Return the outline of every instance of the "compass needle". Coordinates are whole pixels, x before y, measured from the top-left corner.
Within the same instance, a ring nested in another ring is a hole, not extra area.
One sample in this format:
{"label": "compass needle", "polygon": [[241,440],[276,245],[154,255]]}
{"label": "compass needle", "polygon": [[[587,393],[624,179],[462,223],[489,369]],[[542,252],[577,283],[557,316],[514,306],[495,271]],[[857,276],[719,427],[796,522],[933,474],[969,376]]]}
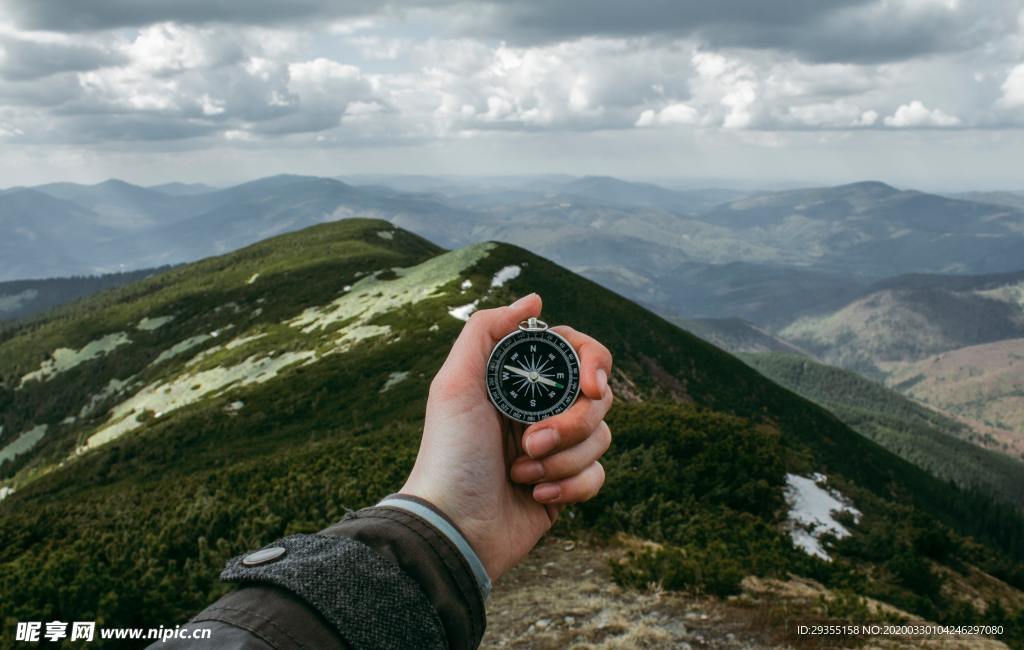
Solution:
{"label": "compass needle", "polygon": [[536,319],[522,322],[518,329],[501,339],[492,350],[487,366],[486,386],[490,400],[502,414],[510,419],[529,424],[562,412],[576,400],[580,391],[579,381],[580,359],[570,344],[558,334],[549,330],[546,324]]}

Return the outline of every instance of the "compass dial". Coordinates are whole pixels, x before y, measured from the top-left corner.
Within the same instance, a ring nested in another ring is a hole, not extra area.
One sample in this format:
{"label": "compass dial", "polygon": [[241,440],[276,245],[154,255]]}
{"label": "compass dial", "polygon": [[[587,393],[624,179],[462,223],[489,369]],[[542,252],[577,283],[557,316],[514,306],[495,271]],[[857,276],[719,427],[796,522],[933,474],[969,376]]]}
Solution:
{"label": "compass dial", "polygon": [[508,335],[497,344],[492,352],[487,365],[487,388],[491,401],[507,417],[523,423],[532,423],[562,412],[574,402],[579,392],[579,359],[574,349],[565,339],[550,330],[532,331],[519,330]]}

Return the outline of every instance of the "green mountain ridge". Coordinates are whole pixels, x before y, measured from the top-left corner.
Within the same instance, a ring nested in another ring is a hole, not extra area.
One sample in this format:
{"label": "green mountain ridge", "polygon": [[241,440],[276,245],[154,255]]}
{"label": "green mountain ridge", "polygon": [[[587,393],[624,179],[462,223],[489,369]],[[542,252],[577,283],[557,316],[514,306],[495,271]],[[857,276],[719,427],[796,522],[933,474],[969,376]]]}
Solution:
{"label": "green mountain ridge", "polygon": [[[571,324],[607,343],[617,361],[611,381],[621,399],[608,418],[617,438],[606,464],[610,481],[601,495],[562,520],[563,532],[611,538],[618,531],[663,543],[665,554],[639,558],[619,576],[625,585],[666,579],[713,593],[733,593],[742,575],[801,575],[882,600],[933,620],[983,619],[986,611],[962,600],[956,587],[973,565],[1007,583],[1008,593],[1024,588],[1024,524],[1011,508],[937,479],[848,428],[828,412],[768,380],[736,358],[605,289],[521,248],[490,242],[448,252],[386,222],[350,218],[269,239],[224,256],[206,259],[64,306],[22,327],[0,332],[0,448],[45,425],[37,443],[1,464],[0,543],[6,551],[0,574],[0,610],[11,620],[99,620],[123,626],[182,621],[225,589],[215,579],[225,558],[288,533],[312,531],[398,487],[414,458],[428,385],[462,324],[450,311],[473,303],[483,309],[535,290],[546,298],[545,320]],[[833,561],[814,558],[793,547],[786,481],[819,472],[861,512],[848,537],[821,539]],[[494,274],[512,264],[522,271],[513,281],[494,287]]]}

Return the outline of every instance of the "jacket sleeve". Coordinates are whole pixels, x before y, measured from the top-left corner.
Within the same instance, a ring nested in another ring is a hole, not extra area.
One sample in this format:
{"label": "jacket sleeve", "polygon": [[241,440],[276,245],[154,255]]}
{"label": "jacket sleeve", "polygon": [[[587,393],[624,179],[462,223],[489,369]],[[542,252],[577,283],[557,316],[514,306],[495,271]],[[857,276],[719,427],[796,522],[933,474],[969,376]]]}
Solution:
{"label": "jacket sleeve", "polygon": [[150,646],[177,650],[199,648],[278,650],[294,648],[324,649],[429,648],[473,649],[478,646],[485,628],[484,604],[491,584],[478,557],[456,525],[427,501],[404,495],[391,495],[378,505],[349,514],[343,520],[317,534],[287,536],[259,550],[230,560],[220,577],[241,587],[218,600],[178,629],[173,639]]}

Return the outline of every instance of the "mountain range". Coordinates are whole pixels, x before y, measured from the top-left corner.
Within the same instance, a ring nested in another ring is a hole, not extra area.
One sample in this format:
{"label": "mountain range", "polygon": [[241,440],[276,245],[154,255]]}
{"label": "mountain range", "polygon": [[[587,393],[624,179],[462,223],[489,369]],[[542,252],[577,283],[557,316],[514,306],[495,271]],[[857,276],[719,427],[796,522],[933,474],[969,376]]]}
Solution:
{"label": "mountain range", "polygon": [[[981,621],[1002,623],[1008,643],[1024,642],[1024,521],[1018,508],[978,489],[961,489],[898,457],[817,405],[781,387],[738,359],[605,288],[521,247],[487,241],[448,251],[384,220],[345,219],[274,237],[228,254],[177,267],[52,310],[33,322],[0,331],[0,539],[6,552],[0,579],[0,608],[15,620],[51,620],[54,615],[127,626],[184,620],[224,590],[215,577],[226,558],[285,534],[311,531],[399,487],[415,456],[429,382],[471,309],[500,305],[532,290],[545,297],[545,319],[572,324],[607,344],[617,359],[611,382],[619,399],[608,419],[617,439],[605,462],[609,480],[601,495],[561,519],[556,534],[605,545],[630,544],[611,570],[620,590],[652,584],[720,596],[743,593],[750,579],[822,586],[799,607],[804,614],[854,619],[866,612],[892,620]],[[763,610],[764,624],[786,635],[783,610]],[[822,499],[839,504],[830,512],[815,515],[805,504]],[[508,283],[493,282],[510,265],[521,272]],[[0,641],[8,644],[14,625],[6,625]]]}
{"label": "mountain range", "polygon": [[[96,273],[187,261],[238,247],[272,235],[357,214],[384,218],[448,247],[493,239],[516,243],[608,281],[627,294],[637,293],[664,310],[688,317],[757,316],[756,311],[724,313],[705,295],[679,294],[666,278],[679,271],[699,274],[705,267],[745,288],[750,271],[777,275],[775,285],[792,285],[794,276],[824,292],[858,291],[877,279],[904,273],[984,273],[1016,271],[1024,257],[1024,212],[1010,207],[892,188],[880,182],[865,182],[835,187],[760,193],[725,189],[674,190],[607,177],[535,177],[458,183],[450,179],[371,177],[361,181],[393,181],[405,190],[377,184],[354,185],[330,178],[275,176],[224,189],[173,185],[144,188],[113,180],[90,186],[58,183],[28,188],[13,188],[0,193],[0,231],[9,242],[20,236],[1,279]],[[823,298],[819,293],[798,306],[812,311]],[[617,250],[619,260],[586,253]],[[65,236],[53,227],[63,224],[75,227]],[[723,286],[725,309],[729,309],[729,286]]]}

